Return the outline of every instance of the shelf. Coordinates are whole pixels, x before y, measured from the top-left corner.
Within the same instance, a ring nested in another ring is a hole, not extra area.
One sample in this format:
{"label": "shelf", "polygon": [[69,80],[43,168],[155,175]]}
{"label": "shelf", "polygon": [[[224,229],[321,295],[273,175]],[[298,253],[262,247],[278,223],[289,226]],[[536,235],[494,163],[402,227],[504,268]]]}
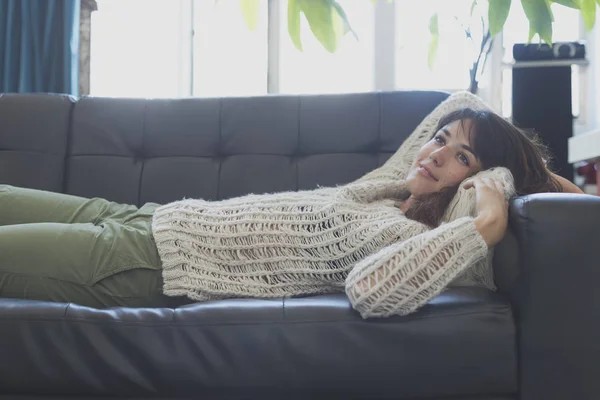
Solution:
{"label": "shelf", "polygon": [[583,66],[588,66],[590,61],[583,59],[560,59],[558,60],[552,60],[530,61],[520,61],[504,62],[502,63],[503,67],[508,68],[520,68],[543,67],[556,67],[576,65]]}
{"label": "shelf", "polygon": [[569,163],[573,164],[582,161],[592,161],[600,158],[600,130],[596,130],[571,137],[568,142],[568,151]]}

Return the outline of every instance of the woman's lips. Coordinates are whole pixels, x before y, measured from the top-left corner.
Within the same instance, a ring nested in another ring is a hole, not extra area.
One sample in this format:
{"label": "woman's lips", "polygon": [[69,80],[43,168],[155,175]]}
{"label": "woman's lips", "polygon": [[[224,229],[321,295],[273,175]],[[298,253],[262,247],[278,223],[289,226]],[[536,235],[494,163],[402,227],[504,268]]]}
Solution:
{"label": "woman's lips", "polygon": [[438,181],[428,169],[421,165],[420,165],[416,172],[418,172],[422,175],[434,181]]}

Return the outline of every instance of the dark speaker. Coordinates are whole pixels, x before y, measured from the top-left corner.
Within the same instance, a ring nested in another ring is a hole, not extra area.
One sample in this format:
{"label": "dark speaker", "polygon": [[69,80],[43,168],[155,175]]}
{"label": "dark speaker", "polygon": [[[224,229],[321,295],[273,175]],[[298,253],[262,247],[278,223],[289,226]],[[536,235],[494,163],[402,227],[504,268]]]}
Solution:
{"label": "dark speaker", "polygon": [[513,45],[513,56],[516,61],[537,61],[544,60],[567,59],[585,59],[586,51],[585,43],[579,42],[554,42],[551,47],[545,43],[518,43]]}
{"label": "dark speaker", "polygon": [[573,168],[568,162],[568,140],[573,134],[573,124],[571,86],[571,66],[565,66],[515,67],[513,71],[512,86],[513,95],[512,102],[512,111],[513,121],[518,127],[534,130],[549,148],[553,156],[552,167],[560,175],[571,181],[575,178]]}

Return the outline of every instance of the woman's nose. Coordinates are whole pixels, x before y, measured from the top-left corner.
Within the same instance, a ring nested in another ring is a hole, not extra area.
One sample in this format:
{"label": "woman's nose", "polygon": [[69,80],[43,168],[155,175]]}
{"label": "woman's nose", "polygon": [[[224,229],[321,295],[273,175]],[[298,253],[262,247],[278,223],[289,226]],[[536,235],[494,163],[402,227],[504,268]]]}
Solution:
{"label": "woman's nose", "polygon": [[443,151],[444,149],[443,148],[441,149],[436,150],[430,154],[430,157],[435,166],[439,166],[443,165],[444,155]]}

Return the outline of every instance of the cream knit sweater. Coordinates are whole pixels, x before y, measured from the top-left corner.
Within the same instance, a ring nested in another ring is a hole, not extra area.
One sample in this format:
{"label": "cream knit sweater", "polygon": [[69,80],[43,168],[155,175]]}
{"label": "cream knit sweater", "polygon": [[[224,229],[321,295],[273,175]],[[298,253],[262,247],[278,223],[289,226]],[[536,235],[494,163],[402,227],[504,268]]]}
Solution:
{"label": "cream knit sweater", "polygon": [[[404,177],[419,147],[414,146],[417,150],[412,150],[355,182],[340,187],[324,188],[308,191],[251,195],[219,201],[187,199],[167,204],[156,209],[153,221],[153,233],[163,265],[164,293],[171,296],[185,296],[199,301],[239,297],[274,298],[345,291],[355,309],[365,318],[411,313],[451,284],[481,285],[494,289],[491,267],[491,253],[483,239],[475,228],[473,191],[460,190],[449,208],[443,224],[434,230],[405,217],[398,207],[397,198],[404,188]],[[512,195],[512,178],[506,169],[497,169],[483,172],[505,182],[508,196]]]}

